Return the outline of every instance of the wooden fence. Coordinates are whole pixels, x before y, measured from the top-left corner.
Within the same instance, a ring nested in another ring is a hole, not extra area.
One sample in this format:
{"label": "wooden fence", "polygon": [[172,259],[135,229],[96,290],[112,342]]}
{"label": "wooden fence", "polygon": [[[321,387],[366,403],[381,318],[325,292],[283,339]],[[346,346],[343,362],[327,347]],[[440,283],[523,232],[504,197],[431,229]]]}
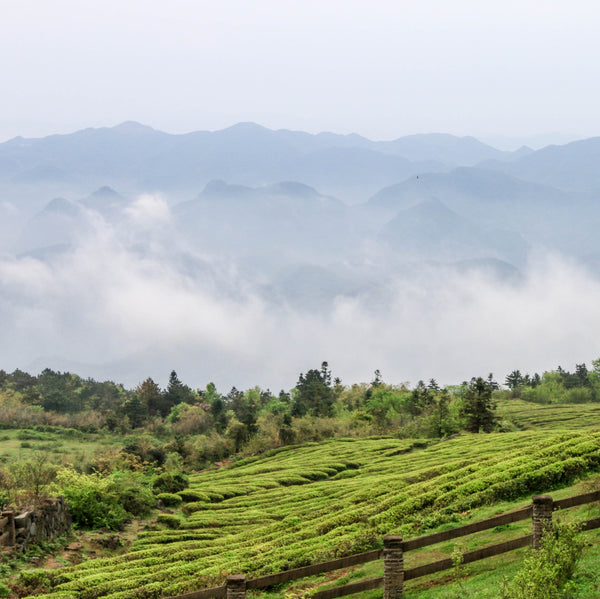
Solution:
{"label": "wooden fence", "polygon": [[[467,564],[531,545],[537,549],[546,530],[552,527],[552,514],[554,510],[570,508],[600,500],[600,490],[556,501],[549,496],[533,496],[532,504],[523,508],[449,530],[405,541],[401,536],[385,536],[383,548],[248,580],[244,575],[229,575],[225,585],[176,596],[168,599],[245,599],[247,590],[261,589],[307,577],[373,561],[384,558],[384,576],[315,592],[311,595],[312,599],[331,599],[382,587],[384,599],[397,599],[403,596],[403,582],[450,569],[454,566],[452,559],[448,558],[409,569],[404,569],[403,553],[522,520],[532,518],[532,534],[464,553],[462,563]],[[600,517],[581,522],[581,530],[590,530],[600,528]]]}

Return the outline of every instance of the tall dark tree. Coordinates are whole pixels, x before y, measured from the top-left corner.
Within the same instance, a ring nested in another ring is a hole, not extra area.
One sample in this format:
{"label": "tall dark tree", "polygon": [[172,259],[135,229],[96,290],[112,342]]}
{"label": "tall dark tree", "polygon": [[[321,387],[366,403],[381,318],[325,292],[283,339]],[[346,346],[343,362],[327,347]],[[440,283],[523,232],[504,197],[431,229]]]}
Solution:
{"label": "tall dark tree", "polygon": [[333,409],[335,398],[335,392],[331,382],[331,374],[327,362],[323,362],[320,370],[314,369],[308,371],[305,375],[301,373],[295,388],[295,393],[292,404],[292,415],[297,416],[303,416],[307,414],[315,416],[331,416],[333,413]]}
{"label": "tall dark tree", "polygon": [[493,391],[497,389],[499,385],[493,380],[493,376],[491,373],[487,379],[473,377],[470,382],[466,387],[462,395],[463,403],[463,414],[466,418],[466,429],[471,432],[491,432],[496,422],[495,411],[495,404],[492,397]]}
{"label": "tall dark tree", "polygon": [[449,411],[450,398],[446,389],[442,390],[436,395],[434,407],[432,411],[430,421],[431,433],[436,437],[443,437],[453,432],[452,425],[450,421],[450,409]]}
{"label": "tall dark tree", "polygon": [[407,407],[411,415],[415,416],[420,414],[431,407],[434,403],[434,388],[425,385],[424,381],[420,380],[415,388],[411,393],[407,403]]}
{"label": "tall dark tree", "polygon": [[126,401],[123,406],[123,412],[128,418],[132,428],[139,428],[143,423],[147,414],[138,395],[134,394],[131,398]]}
{"label": "tall dark tree", "polygon": [[161,409],[163,401],[163,394],[159,386],[149,377],[143,382],[139,384],[135,391],[135,393],[150,416],[154,416],[161,413]]}
{"label": "tall dark tree", "polygon": [[257,423],[258,407],[252,394],[245,394],[239,390],[234,386],[225,398],[228,409],[232,410],[239,421],[245,428],[245,435],[243,442],[247,440],[258,431]]}
{"label": "tall dark tree", "polygon": [[589,372],[584,362],[583,364],[576,364],[575,371],[573,376],[576,382],[576,386],[583,387],[591,387],[591,382],[589,378]]}
{"label": "tall dark tree", "polygon": [[160,411],[162,416],[166,416],[174,406],[180,403],[186,403],[190,404],[194,403],[196,397],[190,387],[182,383],[178,377],[176,372],[174,370],[170,372],[169,382],[163,396],[162,406]]}
{"label": "tall dark tree", "polygon": [[527,381],[522,375],[519,370],[514,370],[506,376],[505,380],[505,384],[510,390],[514,391],[523,385]]}

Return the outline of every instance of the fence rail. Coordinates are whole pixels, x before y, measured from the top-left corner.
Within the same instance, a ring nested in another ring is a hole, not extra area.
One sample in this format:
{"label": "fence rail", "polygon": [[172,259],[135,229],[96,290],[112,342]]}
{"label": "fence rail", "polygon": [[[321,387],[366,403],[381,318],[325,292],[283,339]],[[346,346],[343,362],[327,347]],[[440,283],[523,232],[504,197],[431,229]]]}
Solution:
{"label": "fence rail", "polygon": [[[383,587],[385,599],[398,599],[402,597],[404,582],[452,568],[454,564],[452,559],[448,558],[408,569],[403,567],[403,554],[409,551],[472,534],[499,526],[532,518],[532,534],[464,553],[461,562],[467,564],[529,546],[538,549],[544,533],[552,527],[552,511],[583,505],[600,500],[600,490],[555,501],[549,496],[534,496],[531,504],[523,508],[445,531],[404,541],[401,536],[385,536],[383,549],[378,549],[248,580],[242,575],[229,576],[225,585],[209,589],[205,589],[169,598],[174,599],[245,599],[246,591],[268,587],[315,575],[374,561],[384,558],[384,576],[365,580],[315,592],[312,599],[331,599]],[[600,516],[581,522],[581,530],[585,531],[600,528]]]}

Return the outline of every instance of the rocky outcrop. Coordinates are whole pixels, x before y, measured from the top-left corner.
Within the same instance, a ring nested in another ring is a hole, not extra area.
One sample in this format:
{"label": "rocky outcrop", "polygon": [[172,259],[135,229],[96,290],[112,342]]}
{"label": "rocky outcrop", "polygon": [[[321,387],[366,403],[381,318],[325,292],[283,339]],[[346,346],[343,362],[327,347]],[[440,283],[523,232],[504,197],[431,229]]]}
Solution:
{"label": "rocky outcrop", "polygon": [[43,541],[47,541],[69,533],[71,529],[71,518],[63,498],[59,497],[50,499],[44,499],[37,508],[22,513],[16,516],[11,512],[4,512],[0,521],[4,526],[0,533],[0,543],[6,547],[11,547],[19,551],[26,550],[30,545]]}

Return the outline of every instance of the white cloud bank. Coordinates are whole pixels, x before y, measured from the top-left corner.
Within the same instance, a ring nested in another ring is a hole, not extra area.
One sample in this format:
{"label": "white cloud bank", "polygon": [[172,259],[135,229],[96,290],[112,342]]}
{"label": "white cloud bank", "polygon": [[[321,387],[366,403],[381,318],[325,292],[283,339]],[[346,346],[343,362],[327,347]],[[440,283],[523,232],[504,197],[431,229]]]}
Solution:
{"label": "white cloud bank", "polygon": [[223,391],[235,385],[242,389],[256,384],[276,390],[293,386],[299,373],[326,361],[345,384],[371,380],[374,369],[380,369],[386,381],[397,382],[434,378],[445,385],[493,372],[499,380],[515,368],[530,372],[588,362],[600,356],[600,282],[558,256],[541,255],[531,261],[520,283],[503,283],[474,273],[427,276],[418,281],[390,278],[386,283],[386,299],[377,309],[363,297],[337,297],[326,311],[311,312],[273,303],[232,265],[199,255],[172,235],[168,206],[161,200],[150,196],[139,199],[128,211],[129,220],[116,229],[99,220],[93,234],[79,240],[71,250],[46,262],[33,258],[0,258],[0,368],[34,370],[48,366],[98,378],[111,378],[132,387],[149,375],[164,384],[173,368],[186,383],[198,388],[213,380]]}

